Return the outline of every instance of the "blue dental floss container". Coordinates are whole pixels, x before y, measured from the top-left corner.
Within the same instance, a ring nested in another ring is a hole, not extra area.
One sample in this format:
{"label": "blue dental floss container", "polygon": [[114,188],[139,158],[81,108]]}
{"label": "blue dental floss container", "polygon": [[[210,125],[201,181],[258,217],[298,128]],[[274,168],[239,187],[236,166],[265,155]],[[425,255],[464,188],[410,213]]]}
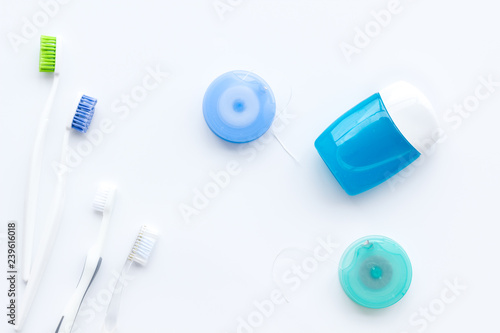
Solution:
{"label": "blue dental floss container", "polygon": [[267,83],[261,77],[251,72],[238,70],[226,73],[218,77],[212,82],[206,91],[203,102],[203,112],[205,120],[207,124],[214,134],[227,141],[235,143],[244,143],[252,141],[260,137],[268,130],[272,123],[275,115],[276,107],[275,99],[272,91]]}
{"label": "blue dental floss container", "polygon": [[360,305],[365,307],[377,309],[387,307],[392,305],[399,301],[407,292],[410,286],[412,278],[412,268],[410,260],[408,256],[402,247],[392,239],[382,236],[367,236],[356,241],[349,246],[342,256],[339,266],[339,277],[340,283],[347,296]]}
{"label": "blue dental floss container", "polygon": [[431,103],[417,88],[406,82],[401,81],[387,87],[363,101],[345,113],[328,127],[315,141],[315,146],[321,157],[342,187],[350,195],[356,195],[366,191],[382,183],[409,165],[434,143],[433,137],[438,125]]}

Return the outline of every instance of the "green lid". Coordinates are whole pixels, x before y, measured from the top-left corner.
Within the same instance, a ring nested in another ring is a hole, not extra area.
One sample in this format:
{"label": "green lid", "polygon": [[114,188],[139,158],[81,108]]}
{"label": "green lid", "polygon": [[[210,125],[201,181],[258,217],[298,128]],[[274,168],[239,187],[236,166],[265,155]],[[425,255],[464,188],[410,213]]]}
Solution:
{"label": "green lid", "polygon": [[340,282],[345,292],[352,300],[361,305],[370,308],[384,308],[392,305],[399,301],[405,294],[410,287],[412,276],[412,269],[410,261],[406,253],[401,246],[391,239],[383,236],[367,236],[356,241],[347,248],[341,259],[339,267],[339,274]]}

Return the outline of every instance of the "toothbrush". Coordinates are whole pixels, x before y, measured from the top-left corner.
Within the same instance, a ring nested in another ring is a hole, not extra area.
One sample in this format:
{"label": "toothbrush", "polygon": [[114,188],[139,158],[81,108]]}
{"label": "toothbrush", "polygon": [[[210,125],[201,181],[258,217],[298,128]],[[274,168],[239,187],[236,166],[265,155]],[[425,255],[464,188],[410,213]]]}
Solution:
{"label": "toothbrush", "polygon": [[107,232],[109,224],[113,206],[116,189],[113,185],[101,185],[93,203],[94,209],[103,214],[102,222],[97,241],[89,250],[85,263],[84,268],[76,289],[67,305],[63,315],[56,330],[56,333],[70,333],[80,308],[82,302],[90,286],[99,270],[102,260],[101,255]]}
{"label": "toothbrush", "polygon": [[124,286],[121,286],[122,276],[126,275],[134,262],[144,266],[146,265],[157,239],[158,235],[156,231],[145,225],[142,226],[130,253],[122,269],[120,276],[115,285],[111,300],[107,309],[102,333],[109,333],[116,332],[117,327],[118,315],[121,301],[121,297]]}
{"label": "toothbrush", "polygon": [[76,113],[71,122],[69,122],[65,129],[60,160],[60,164],[62,167],[57,174],[58,180],[56,189],[47,226],[43,233],[37,257],[33,264],[33,271],[29,282],[26,287],[23,301],[24,305],[21,309],[17,323],[16,330],[21,331],[37,292],[51,254],[54,245],[61,221],[63,204],[64,204],[67,177],[68,169],[64,167],[67,160],[69,148],[69,139],[72,128],[85,133],[91,122],[97,100],[89,96],[83,95],[78,104]]}
{"label": "toothbrush", "polygon": [[40,41],[39,71],[53,73],[53,83],[47,100],[39,121],[35,141],[31,158],[31,164],[29,172],[27,195],[25,205],[25,226],[23,252],[24,257],[22,271],[22,275],[24,282],[28,281],[30,273],[32,261],[36,214],[41,173],[41,165],[43,157],[44,143],[45,143],[48,124],[58,86],[60,73],[59,66],[60,51],[56,58],[56,51],[57,37],[47,36],[41,35]]}

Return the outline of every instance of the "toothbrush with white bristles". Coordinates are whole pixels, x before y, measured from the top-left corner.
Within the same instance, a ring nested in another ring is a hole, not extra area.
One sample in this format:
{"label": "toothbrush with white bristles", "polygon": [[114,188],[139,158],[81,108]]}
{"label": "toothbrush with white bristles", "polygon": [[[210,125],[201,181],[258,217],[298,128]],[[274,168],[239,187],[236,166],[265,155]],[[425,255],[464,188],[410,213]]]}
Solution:
{"label": "toothbrush with white bristles", "polygon": [[85,133],[90,125],[94,112],[95,105],[97,100],[84,94],[80,99],[75,114],[65,128],[60,159],[60,167],[57,173],[57,185],[49,216],[46,227],[43,231],[40,244],[33,264],[31,276],[25,290],[24,296],[21,301],[21,306],[15,329],[21,330],[26,320],[42,279],[44,273],[51,255],[61,221],[66,191],[66,186],[68,170],[66,165],[69,149],[69,139],[72,129]]}
{"label": "toothbrush with white bristles", "polygon": [[91,284],[99,270],[102,260],[101,254],[104,245],[113,207],[116,189],[113,185],[102,184],[96,195],[93,205],[95,210],[102,213],[103,217],[97,241],[89,250],[86,259],[83,271],[77,286],[67,306],[56,330],[56,333],[69,333],[71,332],[82,302]]}
{"label": "toothbrush with white bristles", "polygon": [[124,288],[121,284],[122,276],[126,275],[134,262],[144,266],[146,265],[156,242],[158,235],[156,231],[145,225],[141,227],[141,228],[134,244],[123,267],[119,278],[115,285],[111,300],[107,309],[102,333],[109,333],[116,332],[117,328],[118,317],[121,301],[121,296]]}
{"label": "toothbrush with white bristles", "polygon": [[56,58],[56,44],[61,42],[55,37],[41,35],[40,41],[39,71],[44,72],[53,73],[53,81],[51,89],[44,108],[40,116],[34,145],[31,158],[31,162],[28,179],[28,184],[25,204],[23,252],[23,260],[22,275],[24,282],[28,281],[31,270],[33,251],[37,205],[44,146],[48,125],[53,106],[54,99],[57,91],[59,80],[60,70],[60,49]]}

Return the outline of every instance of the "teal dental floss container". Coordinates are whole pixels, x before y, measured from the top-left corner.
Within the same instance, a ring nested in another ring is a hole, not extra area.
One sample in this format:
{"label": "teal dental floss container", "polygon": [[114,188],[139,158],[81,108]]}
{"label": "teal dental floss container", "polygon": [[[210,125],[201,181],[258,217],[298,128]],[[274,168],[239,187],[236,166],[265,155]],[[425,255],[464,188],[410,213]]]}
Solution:
{"label": "teal dental floss container", "polygon": [[360,305],[365,307],[377,309],[387,307],[392,305],[399,301],[406,293],[410,286],[412,278],[412,267],[408,256],[401,246],[391,239],[383,236],[367,236],[356,241],[349,246],[344,253],[340,261],[339,268],[339,275],[340,283],[347,296]]}
{"label": "teal dental floss container", "polygon": [[345,113],[328,127],[315,141],[315,146],[319,154],[342,187],[350,195],[356,195],[372,188],[382,183],[409,165],[434,143],[433,137],[439,127],[431,104],[424,94],[411,84],[401,81],[387,87],[363,101]]}
{"label": "teal dental floss container", "polygon": [[252,72],[238,70],[223,74],[214,80],[207,89],[203,101],[203,112],[205,120],[207,124],[214,134],[227,141],[235,143],[244,143],[252,141],[260,137],[268,130],[272,123],[275,115],[276,107],[275,98],[271,89],[267,83],[260,77]]}

